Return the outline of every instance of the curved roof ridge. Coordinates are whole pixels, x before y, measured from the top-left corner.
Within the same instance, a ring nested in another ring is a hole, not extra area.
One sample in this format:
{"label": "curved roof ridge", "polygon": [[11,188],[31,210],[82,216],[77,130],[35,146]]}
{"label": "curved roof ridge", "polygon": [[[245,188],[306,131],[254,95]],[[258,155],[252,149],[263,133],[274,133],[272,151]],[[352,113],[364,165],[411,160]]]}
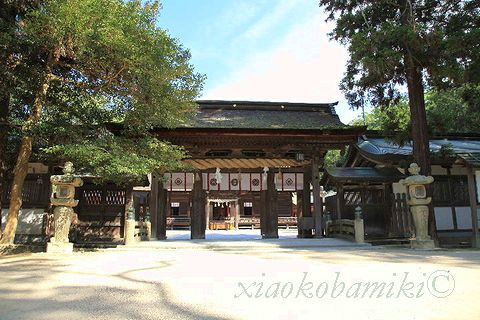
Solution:
{"label": "curved roof ridge", "polygon": [[238,110],[252,110],[275,111],[279,111],[283,110],[303,112],[322,112],[336,115],[335,107],[339,102],[325,103],[310,103],[292,102],[270,101],[247,101],[225,100],[196,100],[197,103],[201,109],[215,109]]}

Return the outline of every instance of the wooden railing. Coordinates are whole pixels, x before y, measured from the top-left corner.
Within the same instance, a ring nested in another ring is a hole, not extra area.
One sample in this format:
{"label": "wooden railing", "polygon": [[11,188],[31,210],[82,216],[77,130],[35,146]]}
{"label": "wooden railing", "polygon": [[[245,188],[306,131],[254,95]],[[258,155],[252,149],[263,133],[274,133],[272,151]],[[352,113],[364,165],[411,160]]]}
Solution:
{"label": "wooden railing", "polygon": [[[260,228],[260,218],[258,217],[241,217],[238,224],[240,228],[245,227],[252,228],[250,229]],[[278,217],[278,227],[283,227],[287,229],[291,227],[296,227],[297,225],[297,217]]]}
{"label": "wooden railing", "polygon": [[335,220],[326,222],[326,227],[327,237],[338,237],[346,239],[353,241],[357,243],[364,243],[364,228],[363,219],[357,219],[353,220],[345,219],[339,219]]}
{"label": "wooden railing", "polygon": [[239,228],[246,227],[251,229],[260,228],[260,218],[256,217],[241,217],[238,224],[239,226]]}
{"label": "wooden railing", "polygon": [[[191,222],[190,217],[186,216],[178,216],[174,217],[167,217],[167,228],[171,229],[178,228],[186,228],[190,227]],[[234,229],[235,221],[233,217],[224,219],[214,220],[209,220],[209,228],[212,230],[227,230]],[[260,228],[260,217],[240,217],[238,221],[238,228],[246,228],[253,229]],[[287,229],[297,226],[297,217],[278,217],[278,226],[283,227]]]}
{"label": "wooden railing", "polygon": [[174,217],[167,217],[167,228],[170,228],[172,231],[173,229],[174,228],[189,228],[191,223],[191,221],[190,217],[186,216],[178,216]]}
{"label": "wooden railing", "polygon": [[296,227],[297,225],[297,217],[278,217],[278,226],[280,227],[284,227],[287,229],[289,229],[291,227]]}

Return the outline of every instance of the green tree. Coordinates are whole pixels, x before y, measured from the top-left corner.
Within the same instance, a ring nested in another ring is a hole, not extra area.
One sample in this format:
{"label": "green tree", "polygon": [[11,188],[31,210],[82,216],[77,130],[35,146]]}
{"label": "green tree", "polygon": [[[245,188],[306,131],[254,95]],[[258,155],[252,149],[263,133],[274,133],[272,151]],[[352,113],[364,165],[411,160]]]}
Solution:
{"label": "green tree", "polygon": [[[403,91],[407,88],[411,123],[411,134],[413,142],[413,157],[420,166],[423,174],[430,175],[430,164],[429,140],[424,97],[425,85],[437,88],[446,88],[468,83],[480,83],[480,27],[480,2],[476,0],[404,0],[356,1],[320,0],[319,4],[328,12],[328,19],[337,23],[330,37],[347,46],[350,56],[341,86],[352,107],[357,108],[370,104],[376,107],[387,107],[400,100]],[[429,224],[431,234],[436,240],[436,225],[432,207],[430,207]]]}
{"label": "green tree", "polygon": [[[8,155],[10,154],[8,139],[9,134],[12,130],[9,124],[9,107],[11,94],[10,89],[14,88],[15,84],[15,80],[10,71],[16,67],[14,58],[17,51],[15,46],[8,45],[15,36],[16,28],[18,22],[23,15],[30,10],[38,6],[41,1],[37,0],[0,0],[0,93],[0,208],[2,208],[2,195],[4,192],[6,177],[5,176],[10,164]],[[2,217],[0,211],[0,239],[2,234],[2,229],[1,225]]]}
{"label": "green tree", "polygon": [[480,3],[476,1],[407,0],[355,1],[320,0],[320,5],[325,8],[329,15],[328,19],[336,21],[336,26],[331,34],[332,38],[339,41],[348,47],[350,57],[341,87],[353,108],[357,108],[370,104],[376,107],[386,108],[399,101],[406,86],[410,111],[414,158],[419,164],[424,174],[430,174],[430,165],[427,126],[424,95],[425,87],[444,88],[454,87],[464,83],[480,83],[480,53],[478,49],[480,42]]}
{"label": "green tree", "polygon": [[459,133],[480,133],[479,125],[480,121],[480,85],[467,85],[462,87],[446,90],[432,90],[426,93],[426,100],[427,118],[429,129],[432,134]]}
{"label": "green tree", "polygon": [[[425,93],[425,100],[428,130],[433,135],[439,135],[451,133],[479,133],[478,123],[480,122],[480,86],[470,85],[461,87],[445,90],[430,90]],[[375,108],[370,112],[366,114],[365,123],[368,129],[383,131],[385,135],[392,137],[394,141],[401,144],[411,140],[411,125],[409,108],[407,99],[401,99],[399,102],[389,108]],[[358,118],[351,122],[352,125],[363,125],[365,120]]]}
{"label": "green tree", "polygon": [[2,46],[16,49],[14,67],[7,72],[16,79],[15,87],[10,90],[10,108],[21,115],[17,117],[21,130],[21,140],[15,166],[7,224],[1,242],[12,244],[17,224],[18,213],[22,203],[22,189],[34,145],[43,148],[44,154],[62,155],[75,161],[93,174],[118,181],[126,176],[130,178],[167,166],[177,165],[184,155],[181,149],[158,140],[149,133],[151,129],[158,126],[169,127],[186,118],[196,107],[194,100],[200,91],[204,77],[194,72],[188,51],[155,24],[160,7],[158,2],[107,0],[52,0],[40,3],[36,9],[30,11],[16,23],[15,37],[2,38]]}

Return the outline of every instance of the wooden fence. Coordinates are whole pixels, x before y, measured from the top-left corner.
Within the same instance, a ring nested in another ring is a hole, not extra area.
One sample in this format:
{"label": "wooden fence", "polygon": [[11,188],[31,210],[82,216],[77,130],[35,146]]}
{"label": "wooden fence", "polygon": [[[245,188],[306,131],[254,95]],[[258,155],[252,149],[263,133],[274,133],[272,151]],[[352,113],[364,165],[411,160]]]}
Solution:
{"label": "wooden fence", "polygon": [[414,228],[412,220],[411,213],[409,207],[407,203],[407,195],[404,193],[397,193],[391,195],[391,203],[392,201],[391,212],[389,230],[389,236],[399,238],[409,238],[414,236]]}

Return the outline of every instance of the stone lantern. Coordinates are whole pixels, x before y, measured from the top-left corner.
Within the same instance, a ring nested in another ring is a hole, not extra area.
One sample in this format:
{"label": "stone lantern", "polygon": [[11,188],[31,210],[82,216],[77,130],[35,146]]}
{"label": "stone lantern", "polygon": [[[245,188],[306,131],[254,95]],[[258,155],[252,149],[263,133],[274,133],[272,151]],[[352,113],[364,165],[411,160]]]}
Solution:
{"label": "stone lantern", "polygon": [[426,185],[433,183],[434,179],[432,176],[428,176],[420,175],[420,168],[416,163],[412,163],[407,171],[412,175],[404,179],[400,180],[400,183],[406,186],[407,190],[409,196],[407,202],[409,204],[413,219],[415,230],[415,238],[411,240],[411,247],[417,249],[434,249],[434,243],[428,234],[428,218],[429,212],[428,205],[432,201],[431,197],[427,197],[426,192]]}
{"label": "stone lantern", "polygon": [[64,175],[53,175],[50,179],[54,193],[50,201],[52,206],[55,206],[53,213],[54,215],[54,235],[47,244],[47,252],[54,253],[68,253],[73,251],[73,243],[70,243],[68,237],[71,223],[74,216],[73,207],[77,206],[78,200],[74,200],[75,192],[75,187],[79,187],[83,185],[83,180],[73,175],[74,169],[72,162],[66,162],[63,171]]}

